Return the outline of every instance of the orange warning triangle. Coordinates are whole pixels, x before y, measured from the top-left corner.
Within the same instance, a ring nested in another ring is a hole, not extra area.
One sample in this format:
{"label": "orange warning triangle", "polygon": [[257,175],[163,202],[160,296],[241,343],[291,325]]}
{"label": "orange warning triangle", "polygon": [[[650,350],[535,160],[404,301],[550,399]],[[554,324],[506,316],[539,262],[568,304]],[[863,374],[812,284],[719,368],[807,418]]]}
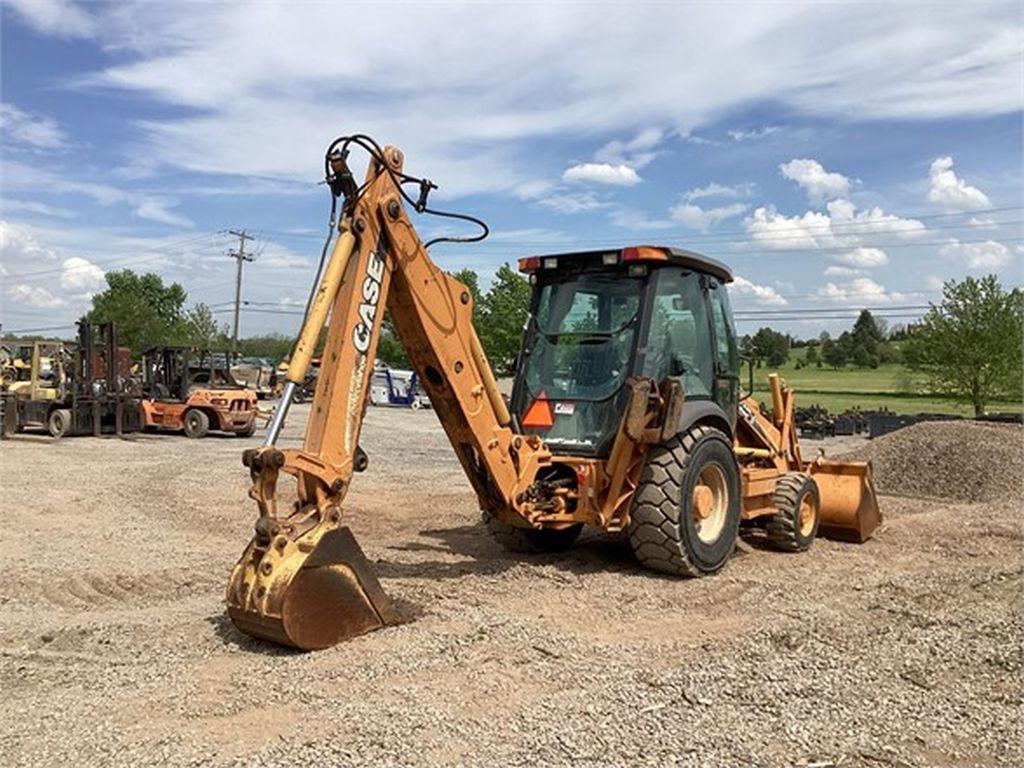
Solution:
{"label": "orange warning triangle", "polygon": [[536,428],[547,429],[553,426],[554,422],[554,413],[551,401],[547,399],[546,393],[543,389],[537,397],[528,407],[521,421],[522,428]]}

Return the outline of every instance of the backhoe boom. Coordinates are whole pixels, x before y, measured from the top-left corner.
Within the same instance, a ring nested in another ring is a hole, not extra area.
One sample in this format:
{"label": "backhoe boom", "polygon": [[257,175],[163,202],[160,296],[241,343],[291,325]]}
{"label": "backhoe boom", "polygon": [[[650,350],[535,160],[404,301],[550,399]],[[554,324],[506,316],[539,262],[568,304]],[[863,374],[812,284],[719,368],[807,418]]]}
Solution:
{"label": "backhoe boom", "polygon": [[[483,508],[502,519],[521,506],[538,470],[552,458],[539,437],[514,435],[511,420],[472,324],[472,299],[466,287],[437,267],[430,259],[404,209],[397,179],[402,170],[402,152],[389,146],[369,166],[363,192],[346,202],[338,239],[323,274],[287,372],[289,383],[303,382],[319,333],[328,314],[330,322],[303,449],[281,451],[274,446],[290,402],[287,390],[262,448],[247,451],[243,459],[254,481],[250,494],[261,510],[254,539],[234,569],[228,590],[229,613],[242,630],[300,647],[323,647],[346,637],[351,629],[339,610],[327,616],[322,607],[326,585],[349,585],[351,594],[372,592],[378,597],[360,608],[359,632],[367,622],[391,623],[397,618],[369,568],[357,569],[352,562],[366,562],[351,535],[341,536],[340,507],[355,471],[364,468],[366,459],[358,443],[385,306]],[[280,472],[297,477],[299,500],[295,512],[279,518],[274,498]],[[307,557],[328,537],[336,552],[326,563]]]}

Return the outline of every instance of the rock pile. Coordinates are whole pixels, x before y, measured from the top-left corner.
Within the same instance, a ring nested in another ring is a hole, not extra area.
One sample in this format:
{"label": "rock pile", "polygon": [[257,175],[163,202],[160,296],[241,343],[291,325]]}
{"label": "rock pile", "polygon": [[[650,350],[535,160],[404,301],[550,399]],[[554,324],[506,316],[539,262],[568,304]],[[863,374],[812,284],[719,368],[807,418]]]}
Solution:
{"label": "rock pile", "polygon": [[1024,429],[1017,425],[988,424],[968,421],[922,422],[872,441],[844,458],[872,461],[876,486],[880,492],[914,496],[937,497],[970,502],[987,502],[1019,500],[1024,484]]}

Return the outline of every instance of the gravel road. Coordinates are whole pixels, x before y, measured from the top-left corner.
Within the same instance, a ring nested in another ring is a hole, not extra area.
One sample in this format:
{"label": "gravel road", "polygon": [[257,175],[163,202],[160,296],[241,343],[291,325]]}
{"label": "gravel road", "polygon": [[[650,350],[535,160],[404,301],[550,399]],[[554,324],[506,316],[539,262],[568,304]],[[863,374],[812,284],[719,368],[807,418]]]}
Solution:
{"label": "gravel road", "polygon": [[[516,557],[499,550],[479,524],[474,499],[433,413],[370,409],[363,432],[371,468],[357,478],[346,505],[350,523],[392,597],[415,620],[322,652],[302,655],[237,634],[223,613],[223,592],[230,567],[248,540],[255,515],[239,454],[257,439],[141,435],[129,440],[22,436],[0,443],[0,492],[8,528],[0,574],[0,766],[110,765],[825,766],[1022,766],[1022,492],[1020,482],[998,481],[1010,494],[980,503],[910,494],[882,496],[885,523],[863,547],[819,540],[808,554],[780,555],[747,541],[720,576],[679,581],[640,570],[624,542],[588,535],[565,556]],[[927,471],[954,471],[958,452],[919,439],[912,450],[940,454]],[[1021,456],[1020,429],[984,437]],[[304,418],[291,420],[285,443],[297,445]],[[970,468],[997,477],[1004,470],[998,461]],[[946,425],[943,441],[967,440]]]}

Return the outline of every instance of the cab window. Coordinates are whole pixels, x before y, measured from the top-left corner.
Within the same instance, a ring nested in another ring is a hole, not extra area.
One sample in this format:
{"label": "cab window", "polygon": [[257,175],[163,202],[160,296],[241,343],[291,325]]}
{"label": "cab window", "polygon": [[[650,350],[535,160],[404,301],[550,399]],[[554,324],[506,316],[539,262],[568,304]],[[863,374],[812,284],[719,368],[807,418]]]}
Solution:
{"label": "cab window", "polygon": [[711,292],[711,301],[712,315],[715,328],[715,335],[718,360],[723,372],[732,375],[738,375],[740,365],[738,348],[734,328],[731,321],[732,317],[727,290],[723,285],[716,285]]}
{"label": "cab window", "polygon": [[708,319],[705,294],[697,274],[675,269],[662,269],[656,272],[647,346],[642,373],[658,381],[670,376],[681,377],[685,393],[688,397],[711,398],[714,379],[712,341]]}

